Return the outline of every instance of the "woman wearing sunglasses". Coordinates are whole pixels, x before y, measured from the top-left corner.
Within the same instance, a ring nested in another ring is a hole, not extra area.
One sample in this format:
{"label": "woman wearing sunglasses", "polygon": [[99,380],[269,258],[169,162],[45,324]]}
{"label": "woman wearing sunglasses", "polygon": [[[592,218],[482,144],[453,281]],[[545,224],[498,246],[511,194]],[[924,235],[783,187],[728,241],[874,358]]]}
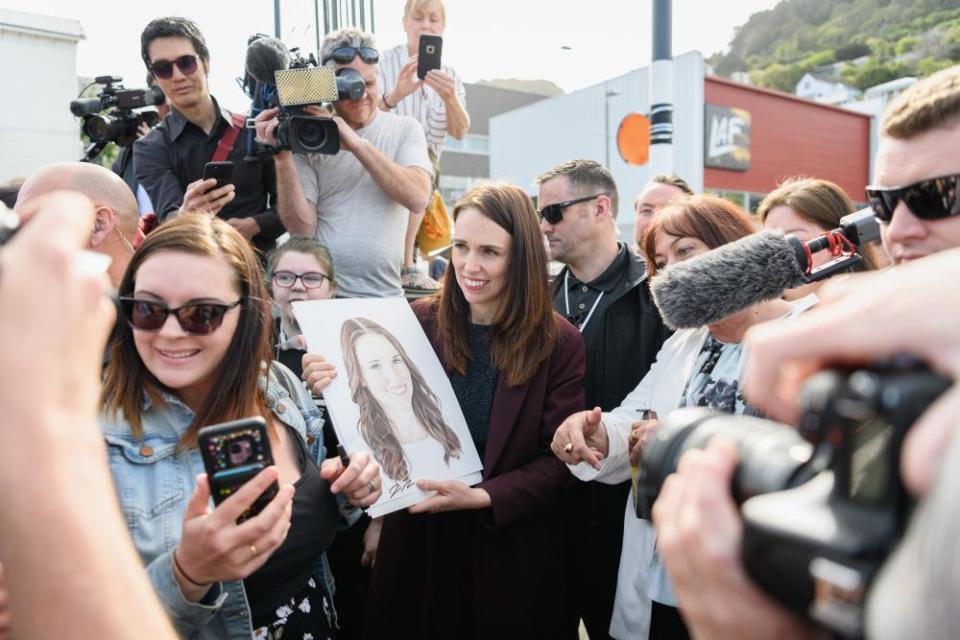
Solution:
{"label": "woman wearing sunglasses", "polygon": [[[365,619],[366,638],[564,638],[567,568],[563,516],[560,507],[570,476],[548,449],[554,431],[564,416],[583,407],[584,346],[577,330],[553,311],[547,280],[547,258],[532,201],[523,190],[512,185],[494,185],[475,187],[454,207],[455,232],[452,262],[440,294],[414,303],[415,312],[446,370],[484,466],[482,482],[472,487],[457,481],[420,481],[417,486],[436,495],[409,509],[384,516]],[[311,353],[304,373],[316,391],[324,388],[332,374],[331,365]]]}
{"label": "woman wearing sunglasses", "polygon": [[[187,214],[165,224],[147,237],[132,259],[118,290],[123,317],[105,374],[101,423],[119,499],[131,534],[156,591],[182,636],[198,638],[227,638],[332,637],[336,622],[331,599],[331,581],[324,554],[339,523],[337,493],[359,506],[369,505],[379,497],[378,468],[365,454],[355,455],[345,470],[337,459],[325,461],[320,417],[304,386],[284,366],[271,362],[270,309],[257,257],[242,236],[225,222],[209,216]],[[266,418],[275,461],[217,507],[210,509],[210,489],[196,443],[199,428],[251,415]],[[237,525],[237,519],[274,480],[282,486],[274,499],[257,515]]]}

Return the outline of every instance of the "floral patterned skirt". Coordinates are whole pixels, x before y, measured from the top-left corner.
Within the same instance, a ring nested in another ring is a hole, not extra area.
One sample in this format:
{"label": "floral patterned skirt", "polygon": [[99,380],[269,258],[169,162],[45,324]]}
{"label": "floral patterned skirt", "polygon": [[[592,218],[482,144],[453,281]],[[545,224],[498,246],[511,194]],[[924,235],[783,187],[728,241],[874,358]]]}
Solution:
{"label": "floral patterned skirt", "polygon": [[319,587],[314,579],[310,578],[306,586],[295,596],[274,611],[271,619],[254,620],[254,640],[333,640],[335,636],[332,605],[329,599]]}

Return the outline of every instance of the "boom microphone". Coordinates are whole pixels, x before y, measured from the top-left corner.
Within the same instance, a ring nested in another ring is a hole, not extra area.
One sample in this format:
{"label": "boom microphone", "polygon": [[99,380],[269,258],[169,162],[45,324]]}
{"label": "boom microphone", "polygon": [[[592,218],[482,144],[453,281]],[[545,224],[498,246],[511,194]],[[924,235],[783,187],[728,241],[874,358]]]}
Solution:
{"label": "boom microphone", "polygon": [[260,84],[274,85],[275,81],[274,76],[275,72],[288,69],[291,59],[289,50],[281,40],[273,37],[264,36],[255,40],[248,45],[245,63],[246,71]]}
{"label": "boom microphone", "polygon": [[[652,293],[666,324],[672,328],[695,328],[711,324],[755,304],[780,297],[785,290],[828,278],[837,273],[848,271],[864,261],[856,249],[880,238],[880,226],[871,209],[866,208],[841,217],[838,228],[805,242],[779,231],[767,230],[721,246],[706,253],[674,265],[652,279]],[[826,249],[834,259],[816,268],[812,269],[813,255]]]}
{"label": "boom microphone", "polygon": [[778,230],[766,230],[719,247],[669,267],[651,280],[652,293],[666,325],[674,329],[696,328],[711,324],[760,302],[779,298],[785,290],[808,283],[806,255],[802,248],[798,252],[796,244],[804,244]]}

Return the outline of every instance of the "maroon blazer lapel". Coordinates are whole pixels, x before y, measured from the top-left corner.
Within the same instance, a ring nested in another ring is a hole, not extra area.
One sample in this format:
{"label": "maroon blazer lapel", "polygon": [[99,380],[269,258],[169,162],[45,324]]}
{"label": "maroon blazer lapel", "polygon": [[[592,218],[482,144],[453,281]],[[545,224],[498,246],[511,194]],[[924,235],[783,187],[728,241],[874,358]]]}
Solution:
{"label": "maroon blazer lapel", "polygon": [[488,435],[485,449],[483,479],[488,479],[491,472],[496,466],[513,430],[516,426],[529,389],[529,383],[517,386],[509,386],[504,375],[501,371],[498,375],[491,410]]}

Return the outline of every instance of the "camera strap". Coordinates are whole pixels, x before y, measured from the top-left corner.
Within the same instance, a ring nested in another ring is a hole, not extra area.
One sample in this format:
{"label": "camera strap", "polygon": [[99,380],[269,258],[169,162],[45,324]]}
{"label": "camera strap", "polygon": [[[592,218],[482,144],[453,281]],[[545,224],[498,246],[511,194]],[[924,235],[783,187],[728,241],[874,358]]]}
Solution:
{"label": "camera strap", "polygon": [[241,115],[231,113],[231,120],[230,125],[221,138],[215,151],[211,159],[212,162],[221,162],[226,160],[238,137],[240,132],[244,129],[246,122],[246,118]]}

